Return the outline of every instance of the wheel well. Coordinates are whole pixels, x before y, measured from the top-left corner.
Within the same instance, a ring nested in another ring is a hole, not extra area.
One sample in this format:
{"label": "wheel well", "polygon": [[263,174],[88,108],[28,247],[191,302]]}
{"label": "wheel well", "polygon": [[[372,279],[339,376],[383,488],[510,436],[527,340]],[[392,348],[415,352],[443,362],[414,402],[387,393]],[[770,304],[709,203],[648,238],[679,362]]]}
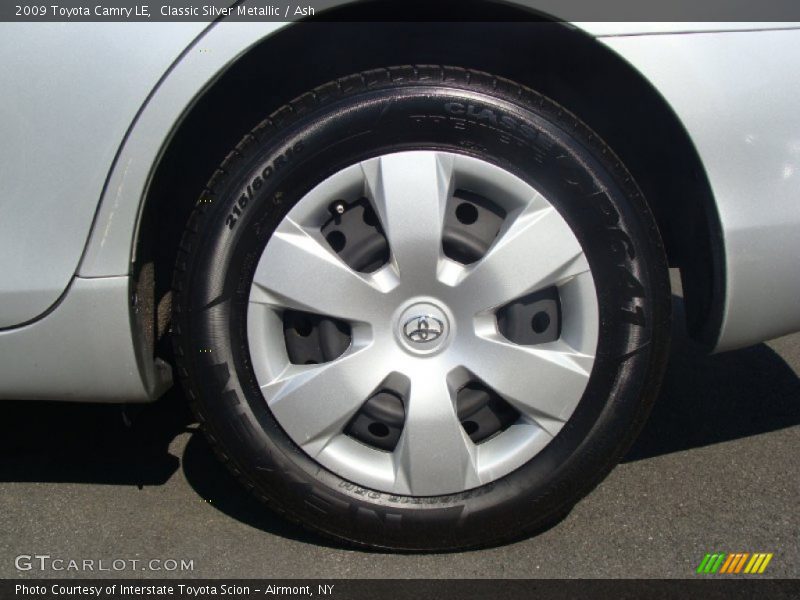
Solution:
{"label": "wheel well", "polygon": [[230,149],[267,114],[308,89],[353,72],[398,64],[445,64],[482,70],[514,80],[545,94],[580,117],[612,147],[636,179],[655,214],[671,265],[681,269],[689,331],[695,339],[713,347],[721,321],[723,278],[721,234],[712,194],[701,162],[685,130],[664,100],[637,71],[600,43],[568,25],[532,20],[531,14],[523,11],[518,22],[396,23],[347,22],[346,6],[335,24],[310,22],[287,26],[243,55],[201,95],[174,133],[155,169],[145,202],[137,249],[135,276],[152,272],[158,318],[154,318],[154,334],[161,339],[168,327],[171,276],[181,232],[204,185]]}

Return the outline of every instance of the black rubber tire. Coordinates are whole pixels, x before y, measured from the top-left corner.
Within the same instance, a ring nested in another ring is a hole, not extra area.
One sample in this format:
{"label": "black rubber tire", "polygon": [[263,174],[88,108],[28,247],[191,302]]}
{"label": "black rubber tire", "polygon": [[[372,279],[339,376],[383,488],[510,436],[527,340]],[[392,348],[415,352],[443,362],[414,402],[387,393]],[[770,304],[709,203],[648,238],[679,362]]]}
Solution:
{"label": "black rubber tire", "polygon": [[[607,146],[571,113],[533,91],[493,75],[451,67],[405,66],[359,73],[319,87],[279,109],[244,138],[212,176],[191,217],[182,241],[174,277],[173,326],[178,372],[202,426],[219,456],[248,489],[279,513],[325,535],[363,546],[408,550],[450,550],[496,544],[534,532],[567,511],[615,466],[642,427],[656,394],[667,355],[670,312],[668,272],[660,236],[646,202],[628,172]],[[601,321],[597,358],[588,386],[573,416],[551,443],[528,463],[496,482],[461,493],[435,497],[395,496],[354,485],[315,463],[290,440],[268,410],[250,364],[246,331],[246,306],[254,268],[275,226],[307,191],[327,176],[361,159],[401,149],[440,149],[477,156],[509,170],[538,187],[567,220],[585,249],[597,287]]]}

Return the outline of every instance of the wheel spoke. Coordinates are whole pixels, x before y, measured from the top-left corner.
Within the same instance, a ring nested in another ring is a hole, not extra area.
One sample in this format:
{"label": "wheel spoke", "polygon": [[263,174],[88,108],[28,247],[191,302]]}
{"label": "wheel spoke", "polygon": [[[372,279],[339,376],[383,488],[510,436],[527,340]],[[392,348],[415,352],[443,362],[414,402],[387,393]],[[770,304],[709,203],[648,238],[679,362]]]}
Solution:
{"label": "wheel spoke", "polygon": [[472,297],[482,309],[494,308],[527,294],[565,281],[579,274],[589,271],[589,267],[580,245],[568,225],[553,207],[544,206],[532,201],[529,206],[509,221],[483,259],[471,269],[466,271],[460,286],[467,297]]}
{"label": "wheel spoke", "polygon": [[267,304],[279,308],[288,308],[351,320],[367,320],[381,304],[383,296],[380,281],[375,277],[358,273],[341,260],[324,242],[287,217],[271,239],[256,269],[251,297],[251,302]]}
{"label": "wheel spoke", "polygon": [[451,193],[452,177],[452,158],[431,152],[403,152],[382,157],[362,163],[367,193],[379,216],[388,240],[393,260],[401,277],[435,275],[441,252],[441,242],[446,203]]}
{"label": "wheel spoke", "polygon": [[444,489],[458,490],[473,487],[480,484],[477,473],[475,446],[463,430],[458,419],[454,403],[454,393],[441,373],[431,368],[414,374],[406,407],[406,417],[403,432],[395,450],[395,461],[397,476],[396,488],[403,489],[414,495],[434,495]]}
{"label": "wheel spoke", "polygon": [[330,363],[319,365],[289,365],[282,374],[261,388],[271,411],[293,440],[312,456],[316,456],[332,438],[341,433],[346,424],[376,389],[387,374],[380,371],[366,349],[360,349]]}
{"label": "wheel spoke", "polygon": [[588,382],[594,360],[593,356],[577,352],[562,341],[556,341],[532,347],[515,345],[498,336],[491,338],[480,338],[471,355],[473,359],[466,367],[487,385],[493,389],[520,412],[553,435],[559,430],[572,413],[580,400]]}

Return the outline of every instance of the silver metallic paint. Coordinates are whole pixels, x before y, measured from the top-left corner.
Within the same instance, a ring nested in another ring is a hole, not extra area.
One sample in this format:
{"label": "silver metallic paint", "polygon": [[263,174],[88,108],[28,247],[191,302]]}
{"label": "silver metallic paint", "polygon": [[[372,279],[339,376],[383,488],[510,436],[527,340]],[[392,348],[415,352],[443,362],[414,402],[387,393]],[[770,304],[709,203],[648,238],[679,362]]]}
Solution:
{"label": "silver metallic paint", "polygon": [[[172,131],[197,94],[247,49],[284,25],[276,23],[219,23],[190,45],[206,24],[0,24],[0,86],[4,90],[0,106],[0,213],[0,329],[39,318],[33,325],[0,332],[0,397],[56,397],[76,385],[95,386],[72,396],[116,401],[147,398],[157,386],[131,383],[126,342],[139,347],[130,330],[130,319],[117,322],[121,343],[109,345],[86,334],[85,323],[74,319],[75,303],[105,301],[115,303],[102,318],[131,313],[127,293],[110,294],[102,281],[90,287],[83,278],[72,279],[79,259],[80,277],[112,278],[107,284],[127,288],[140,208],[150,175]],[[643,73],[670,102],[698,148],[714,190],[724,231],[728,282],[725,317],[717,350],[750,344],[800,328],[796,258],[800,256],[797,199],[798,79],[800,31],[665,35],[669,31],[751,29],[775,29],[798,24],[699,24],[687,29],[686,25],[581,23],[577,25],[600,39]],[[86,381],[89,362],[75,356],[97,356],[99,343],[106,368],[127,384],[103,388],[104,378]],[[39,366],[58,365],[58,339],[69,340],[74,375],[43,378]],[[186,54],[174,65],[143,107],[141,103],[173,60],[185,49]],[[32,361],[5,358],[21,352],[36,358]],[[155,371],[153,364],[141,367],[146,375]],[[94,94],[76,92],[75,82]],[[97,206],[106,176],[109,182]]]}
{"label": "silver metallic paint", "polygon": [[167,68],[206,24],[110,23],[101,26],[91,23],[0,23],[0,215],[0,329],[10,327],[36,318],[54,304],[67,287],[79,264],[103,187],[125,133],[145,99]]}
{"label": "silver metallic paint", "polygon": [[142,402],[157,397],[171,382],[170,370],[165,364],[144,363],[135,351],[141,344],[134,339],[129,301],[128,276],[93,279],[74,278],[68,292],[56,309],[43,318],[24,327],[0,332],[0,399],[28,400],[33,399],[100,402]]}
{"label": "silver metallic paint", "polygon": [[777,31],[605,38],[601,41],[625,58],[658,89],[686,127],[704,164],[713,191],[724,236],[726,283],[723,322],[715,351],[738,348],[800,329],[800,128],[800,76],[800,31]]}
{"label": "silver metallic paint", "polygon": [[[793,168],[798,116],[792,103],[799,84],[794,74],[800,66],[800,30],[644,35],[631,35],[629,27],[625,36],[599,38],[642,72],[671,104],[698,148],[714,190],[725,239],[727,290],[725,315],[716,350],[721,351],[751,344],[800,329],[800,310],[793,303],[799,284],[793,267],[785,270],[799,250],[789,238],[800,216],[800,211],[792,208],[792,186],[785,178],[785,167]],[[280,25],[272,23],[221,23],[205,34],[198,46],[179,63],[148,104],[123,148],[102,203],[95,229],[79,274],[97,276],[129,272],[139,198],[144,194],[151,166],[157,159],[165,128],[172,128],[190,103],[194,90],[217,75],[226,64]],[[787,276],[772,280],[768,294],[760,274],[778,272],[779,264]],[[582,24],[590,30],[608,31],[608,24]],[[110,190],[122,190],[122,197],[111,197]],[[714,106],[725,106],[708,117]],[[766,110],[755,110],[757,100]]]}

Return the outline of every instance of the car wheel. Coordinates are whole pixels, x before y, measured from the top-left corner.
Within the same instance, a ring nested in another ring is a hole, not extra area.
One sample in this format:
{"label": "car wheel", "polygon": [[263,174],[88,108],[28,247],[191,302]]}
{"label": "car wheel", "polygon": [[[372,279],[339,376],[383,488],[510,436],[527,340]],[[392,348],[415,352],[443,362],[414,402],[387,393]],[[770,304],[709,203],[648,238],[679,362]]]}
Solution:
{"label": "car wheel", "polygon": [[316,88],[275,112],[242,140],[213,175],[186,228],[175,272],[173,329],[179,374],[209,440],[236,476],[272,509],[314,530],[358,545],[407,550],[444,550],[496,544],[541,529],[590,491],[622,457],[646,418],[662,375],[668,343],[670,294],[665,257],[656,224],[637,186],[613,152],[571,113],[530,89],[488,74],[449,67],[418,66],[382,69],[356,74]]}

